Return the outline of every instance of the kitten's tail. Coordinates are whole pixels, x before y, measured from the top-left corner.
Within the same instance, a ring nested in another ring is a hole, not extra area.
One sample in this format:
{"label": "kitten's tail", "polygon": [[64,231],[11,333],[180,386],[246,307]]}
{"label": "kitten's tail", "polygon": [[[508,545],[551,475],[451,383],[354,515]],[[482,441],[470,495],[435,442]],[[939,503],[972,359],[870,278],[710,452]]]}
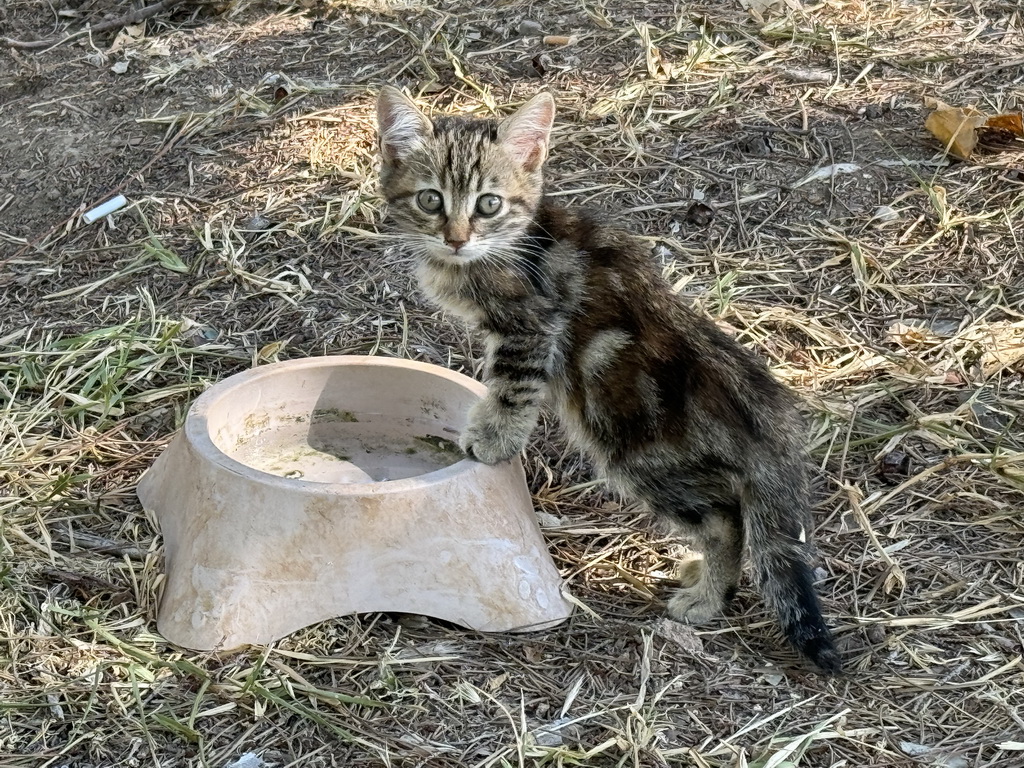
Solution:
{"label": "kitten's tail", "polygon": [[767,604],[778,616],[783,632],[791,644],[826,674],[835,675],[842,671],[842,663],[822,614],[819,600],[814,588],[812,572],[806,559],[808,531],[804,529],[806,502],[802,483],[796,482],[790,488],[769,481],[751,489],[745,496],[744,521],[756,579]]}

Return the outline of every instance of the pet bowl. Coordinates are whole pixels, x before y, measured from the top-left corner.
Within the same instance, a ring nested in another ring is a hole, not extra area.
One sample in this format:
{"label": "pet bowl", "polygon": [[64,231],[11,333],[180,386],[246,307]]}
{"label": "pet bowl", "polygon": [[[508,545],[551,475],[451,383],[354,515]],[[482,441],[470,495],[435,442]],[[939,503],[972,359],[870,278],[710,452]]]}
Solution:
{"label": "pet bowl", "polygon": [[380,611],[423,614],[481,631],[544,629],[562,621],[572,612],[537,524],[520,460],[489,466],[464,459],[455,442],[471,405],[487,392],[483,385],[465,376],[423,363],[375,357],[338,356],[295,360],[261,367],[227,378],[196,399],[182,430],[139,482],[138,495],[144,507],[156,515],[165,541],[166,581],[158,612],[158,631],[174,644],[198,650],[228,649],[245,644],[270,642],[312,623],[347,614]]}

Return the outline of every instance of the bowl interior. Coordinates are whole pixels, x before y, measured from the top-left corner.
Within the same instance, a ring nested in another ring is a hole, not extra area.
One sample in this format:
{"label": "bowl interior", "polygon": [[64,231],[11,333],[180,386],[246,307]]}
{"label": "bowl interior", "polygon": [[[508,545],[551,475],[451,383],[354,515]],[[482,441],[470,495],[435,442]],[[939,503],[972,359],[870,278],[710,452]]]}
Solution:
{"label": "bowl interior", "polygon": [[329,365],[284,365],[265,368],[233,385],[227,380],[205,410],[205,429],[218,450],[253,469],[282,477],[322,483],[380,482],[414,477],[441,469],[464,458],[456,442],[464,425],[468,409],[480,396],[476,383],[466,379],[464,383],[445,371],[376,363],[370,360]]}

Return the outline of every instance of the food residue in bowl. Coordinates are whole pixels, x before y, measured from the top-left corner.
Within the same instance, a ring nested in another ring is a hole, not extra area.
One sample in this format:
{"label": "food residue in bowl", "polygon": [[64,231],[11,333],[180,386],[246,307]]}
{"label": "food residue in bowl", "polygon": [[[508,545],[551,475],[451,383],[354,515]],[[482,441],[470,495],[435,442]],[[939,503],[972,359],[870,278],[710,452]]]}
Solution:
{"label": "food residue in bowl", "polygon": [[383,418],[378,414],[364,416],[337,409],[315,410],[308,419],[297,417],[275,420],[268,424],[260,418],[253,421],[259,424],[259,431],[241,436],[233,453],[233,458],[258,470],[286,478],[325,483],[353,483],[380,482],[414,477],[438,470],[461,460],[464,455],[455,442],[427,431],[442,429],[439,425],[420,422],[410,424],[398,420]]}

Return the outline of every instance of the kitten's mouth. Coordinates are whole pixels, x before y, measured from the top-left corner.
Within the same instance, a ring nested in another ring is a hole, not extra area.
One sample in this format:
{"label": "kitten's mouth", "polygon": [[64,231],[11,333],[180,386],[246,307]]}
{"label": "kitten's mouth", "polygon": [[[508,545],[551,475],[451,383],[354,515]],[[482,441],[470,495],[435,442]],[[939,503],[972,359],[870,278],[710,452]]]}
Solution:
{"label": "kitten's mouth", "polygon": [[458,250],[448,245],[440,245],[430,250],[429,254],[432,259],[450,265],[463,265],[477,260],[485,254],[474,244],[461,245]]}

